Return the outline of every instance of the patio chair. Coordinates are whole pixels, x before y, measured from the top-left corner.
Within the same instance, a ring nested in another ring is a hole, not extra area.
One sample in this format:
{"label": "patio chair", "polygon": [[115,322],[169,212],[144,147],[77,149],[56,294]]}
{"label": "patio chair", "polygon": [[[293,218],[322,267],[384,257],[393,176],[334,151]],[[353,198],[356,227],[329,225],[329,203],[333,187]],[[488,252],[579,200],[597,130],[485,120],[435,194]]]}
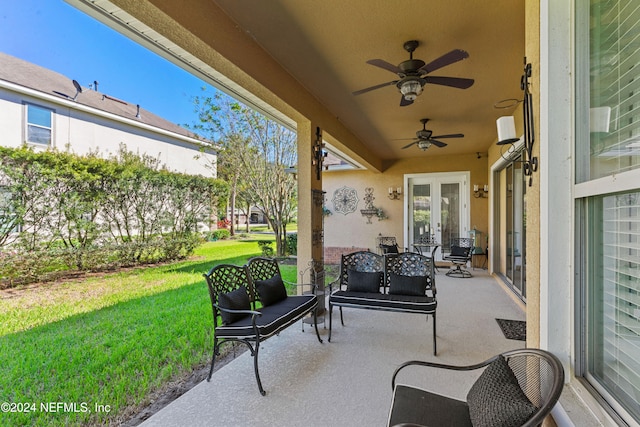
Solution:
{"label": "patio chair", "polygon": [[450,254],[442,258],[444,260],[452,262],[452,268],[446,274],[447,276],[463,278],[468,278],[472,277],[471,273],[462,267],[466,267],[467,263],[471,261],[474,242],[472,238],[453,238],[451,241]]}
{"label": "patio chair", "polygon": [[385,236],[379,235],[377,238],[379,251],[381,255],[393,253],[396,254],[400,252],[397,242],[396,237],[392,236]]}
{"label": "patio chair", "polygon": [[[564,370],[558,358],[547,351],[536,349],[520,349],[506,352],[474,365],[458,366],[419,361],[409,361],[397,368],[392,377],[393,399],[387,426],[453,426],[462,427],[469,426],[512,427],[516,426],[529,427],[539,426],[551,411],[559,398],[564,384]],[[399,372],[409,366],[418,366],[459,371],[469,371],[486,368],[470,389],[466,397],[466,401],[458,400],[416,387],[395,383]]]}
{"label": "patio chair", "polygon": [[427,234],[426,233],[420,235],[416,240],[414,244],[415,250],[420,254],[425,254],[424,251],[430,249],[430,253],[431,257],[434,261],[434,267],[435,271],[439,271],[435,263],[435,256],[440,244],[436,242],[433,235]]}

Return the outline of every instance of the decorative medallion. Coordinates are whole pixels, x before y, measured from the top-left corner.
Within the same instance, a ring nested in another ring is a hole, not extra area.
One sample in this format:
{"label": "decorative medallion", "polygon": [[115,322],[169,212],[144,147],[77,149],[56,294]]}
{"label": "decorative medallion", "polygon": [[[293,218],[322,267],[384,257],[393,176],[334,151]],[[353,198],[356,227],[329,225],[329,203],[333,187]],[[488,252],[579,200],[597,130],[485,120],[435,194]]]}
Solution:
{"label": "decorative medallion", "polygon": [[335,190],[332,201],[334,205],[334,210],[339,213],[346,215],[356,211],[358,202],[358,196],[356,190],[352,188],[344,186]]}

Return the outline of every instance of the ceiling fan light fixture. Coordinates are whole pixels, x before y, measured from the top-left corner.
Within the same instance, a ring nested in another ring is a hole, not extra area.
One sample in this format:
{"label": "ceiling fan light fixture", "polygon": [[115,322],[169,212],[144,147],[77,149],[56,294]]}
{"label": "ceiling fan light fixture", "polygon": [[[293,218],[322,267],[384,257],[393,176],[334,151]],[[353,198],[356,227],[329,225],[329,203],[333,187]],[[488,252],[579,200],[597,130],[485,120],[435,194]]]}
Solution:
{"label": "ceiling fan light fixture", "polygon": [[423,88],[420,82],[416,79],[410,79],[403,82],[400,86],[400,91],[404,97],[405,100],[410,101],[414,101],[422,92]]}
{"label": "ceiling fan light fixture", "polygon": [[420,149],[424,151],[428,149],[431,145],[432,144],[428,141],[425,141],[421,140],[420,142],[419,140],[418,146]]}

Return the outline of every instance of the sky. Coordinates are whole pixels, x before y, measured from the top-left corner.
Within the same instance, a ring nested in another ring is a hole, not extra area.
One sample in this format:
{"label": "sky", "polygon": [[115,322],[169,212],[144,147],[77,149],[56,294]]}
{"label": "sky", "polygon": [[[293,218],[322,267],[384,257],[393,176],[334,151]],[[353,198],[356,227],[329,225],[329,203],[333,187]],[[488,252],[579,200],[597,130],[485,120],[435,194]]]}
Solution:
{"label": "sky", "polygon": [[192,98],[201,94],[203,85],[211,92],[211,86],[68,4],[62,0],[0,0],[0,51],[52,70],[76,80],[86,88],[98,81],[98,91],[140,106],[177,125],[192,125],[198,122],[193,106]]}

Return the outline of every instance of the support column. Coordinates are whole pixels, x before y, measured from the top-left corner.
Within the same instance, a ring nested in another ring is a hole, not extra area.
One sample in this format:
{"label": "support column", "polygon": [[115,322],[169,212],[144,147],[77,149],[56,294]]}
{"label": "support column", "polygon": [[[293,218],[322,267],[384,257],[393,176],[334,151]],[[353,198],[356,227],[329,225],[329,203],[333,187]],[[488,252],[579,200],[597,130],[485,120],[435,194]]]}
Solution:
{"label": "support column", "polygon": [[[323,224],[322,210],[324,199],[324,194],[322,190],[322,153],[317,152],[322,149],[322,130],[310,122],[298,123],[297,130],[298,164],[298,232],[297,265],[299,273],[312,267],[310,280],[316,283],[320,292],[324,293]],[[321,297],[319,303],[319,312],[324,311],[324,297]]]}

